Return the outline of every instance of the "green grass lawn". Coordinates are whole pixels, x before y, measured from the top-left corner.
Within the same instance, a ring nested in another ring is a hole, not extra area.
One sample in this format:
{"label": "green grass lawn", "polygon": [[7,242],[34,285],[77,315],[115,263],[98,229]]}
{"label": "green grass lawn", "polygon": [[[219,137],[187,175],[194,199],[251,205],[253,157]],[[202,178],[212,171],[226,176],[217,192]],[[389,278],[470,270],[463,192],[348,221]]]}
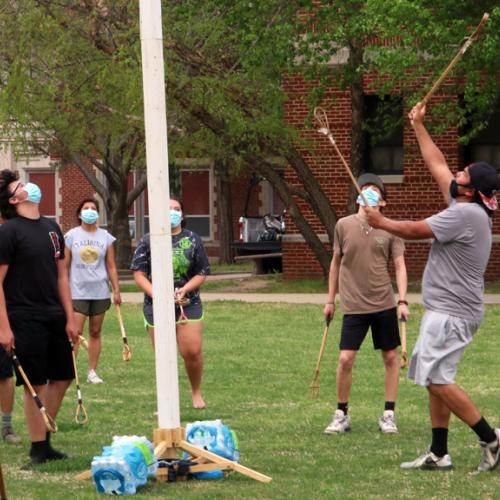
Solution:
{"label": "green grass lawn", "polygon": [[[164,498],[168,496],[197,499],[242,498],[440,498],[500,498],[500,471],[480,475],[475,473],[480,457],[475,434],[458,420],[452,419],[450,430],[450,452],[456,469],[449,472],[404,472],[399,469],[400,461],[412,459],[429,445],[430,435],[425,390],[410,383],[402,372],[397,408],[399,435],[380,435],[376,422],[383,409],[383,371],[380,354],[373,351],[370,339],[364,344],[356,363],[350,405],[353,432],[343,435],[324,436],[323,431],[335,409],[335,366],[338,349],[340,316],[332,324],[320,375],[321,393],[318,399],[310,399],[309,389],[323,330],[321,307],[311,305],[249,304],[234,302],[216,302],[206,304],[206,318],[204,395],[209,408],[201,412],[191,409],[189,389],[183,366],[179,364],[181,420],[183,424],[196,420],[221,418],[239,436],[242,464],[273,477],[272,484],[263,484],[234,473],[219,481],[193,481],[164,484],[152,480],[138,491],[137,498]],[[90,467],[91,458],[112,441],[113,435],[136,434],[151,437],[156,426],[156,395],[153,351],[143,330],[140,305],[126,305],[123,310],[133,355],[130,363],[122,362],[120,333],[112,310],[105,321],[104,347],[99,373],[106,383],[94,387],[86,383],[86,362],[83,350],[78,360],[84,403],[91,419],[87,426],[75,424],[76,391],[73,385],[69,390],[58,417],[59,431],[53,438],[54,446],[72,455],[71,459],[42,466],[34,472],[21,471],[20,466],[27,461],[28,439],[23,421],[21,391],[17,390],[14,423],[23,440],[22,445],[12,447],[0,442],[0,455],[9,499],[34,499],[67,500],[101,498],[91,481],[75,481],[73,475]],[[500,383],[498,330],[500,306],[487,307],[486,318],[475,340],[466,353],[459,372],[458,382],[466,388],[492,424],[500,426]],[[414,305],[408,327],[410,348],[414,342],[422,309]]]}

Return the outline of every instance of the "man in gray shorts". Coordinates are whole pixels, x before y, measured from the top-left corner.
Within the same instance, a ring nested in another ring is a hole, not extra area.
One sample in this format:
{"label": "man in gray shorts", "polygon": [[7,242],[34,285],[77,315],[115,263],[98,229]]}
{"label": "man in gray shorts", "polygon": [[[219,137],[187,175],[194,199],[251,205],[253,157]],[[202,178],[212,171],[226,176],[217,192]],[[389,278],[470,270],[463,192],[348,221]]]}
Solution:
{"label": "man in gray shorts", "polygon": [[422,155],[448,205],[447,209],[422,221],[393,221],[372,210],[368,214],[370,224],[406,239],[434,239],[424,273],[422,285],[423,300],[426,310],[421,323],[420,334],[414,349],[409,370],[409,378],[428,389],[430,414],[432,426],[432,443],[429,449],[414,461],[401,463],[402,469],[451,469],[452,462],[447,450],[449,418],[452,412],[477,434],[483,455],[477,471],[491,471],[497,467],[500,457],[500,429],[491,427],[467,394],[454,381],[460,358],[479,326],[483,316],[484,273],[489,259],[492,241],[492,213],[498,208],[494,193],[500,188],[500,179],[495,169],[487,163],[476,162],[453,176],[442,153],[434,143],[424,125],[425,105],[418,103],[409,114]]}

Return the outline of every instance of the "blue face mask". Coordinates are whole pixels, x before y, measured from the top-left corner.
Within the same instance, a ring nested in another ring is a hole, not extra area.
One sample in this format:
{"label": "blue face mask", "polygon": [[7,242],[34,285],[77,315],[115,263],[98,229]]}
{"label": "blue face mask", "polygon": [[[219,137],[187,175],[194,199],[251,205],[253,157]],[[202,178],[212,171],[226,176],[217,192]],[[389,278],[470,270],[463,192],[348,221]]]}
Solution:
{"label": "blue face mask", "polygon": [[181,224],[182,218],[182,212],[175,210],[170,210],[170,218],[171,226],[172,228],[176,228]]}
{"label": "blue face mask", "polygon": [[[362,190],[362,192],[367,201],[369,205],[373,207],[377,206],[380,199],[380,197],[379,193],[369,186],[368,188]],[[357,202],[359,204],[364,207],[365,205],[364,201],[363,200],[360,195],[358,195]]]}
{"label": "blue face mask", "polygon": [[81,211],[81,217],[82,221],[88,224],[94,224],[98,219],[99,215],[97,211],[95,209],[89,208],[90,209],[85,209]]}
{"label": "blue face mask", "polygon": [[39,204],[41,200],[42,194],[40,189],[36,184],[32,183],[28,183],[24,185],[23,189],[28,195],[26,201],[33,202],[31,203]]}

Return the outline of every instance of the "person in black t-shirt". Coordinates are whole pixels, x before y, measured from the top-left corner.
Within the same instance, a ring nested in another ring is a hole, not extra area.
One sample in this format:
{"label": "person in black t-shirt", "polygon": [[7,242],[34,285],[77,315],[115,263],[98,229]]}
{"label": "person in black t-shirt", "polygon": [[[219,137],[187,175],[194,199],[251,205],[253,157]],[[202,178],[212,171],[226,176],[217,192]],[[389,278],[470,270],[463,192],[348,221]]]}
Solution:
{"label": "person in black t-shirt", "polygon": [[[0,321],[0,345],[10,354],[13,348],[27,376],[49,414],[55,418],[66,391],[74,376],[70,342],[76,342],[79,334],[74,321],[68,274],[64,266],[64,239],[59,226],[54,222],[40,215],[39,208],[41,193],[39,187],[32,183],[25,184],[18,179],[17,173],[10,170],[2,170],[0,174],[0,214],[6,221],[0,228]],[[31,445],[29,466],[67,457],[66,455],[52,448],[44,421],[30,393],[25,386],[24,408]],[[16,371],[17,386],[25,383]]]}
{"label": "person in black t-shirt", "polygon": [[[12,424],[12,413],[14,405],[14,394],[13,371],[13,366],[11,358],[7,352],[0,346],[0,409],[2,413],[1,432],[2,438],[6,443],[15,444],[19,443],[21,441],[19,436],[14,431]],[[0,226],[3,222],[3,220],[0,216]]]}

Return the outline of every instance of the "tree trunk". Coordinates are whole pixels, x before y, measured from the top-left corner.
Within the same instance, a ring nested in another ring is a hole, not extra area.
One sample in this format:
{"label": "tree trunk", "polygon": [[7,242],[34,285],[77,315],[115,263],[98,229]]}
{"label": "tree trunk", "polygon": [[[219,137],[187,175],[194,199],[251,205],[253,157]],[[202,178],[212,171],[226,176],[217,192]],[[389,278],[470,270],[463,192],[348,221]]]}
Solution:
{"label": "tree trunk", "polygon": [[[131,237],[129,228],[127,198],[127,188],[124,189],[114,183],[108,183],[109,193],[106,205],[109,226],[108,231],[116,237],[116,264],[118,269],[128,269],[131,262],[132,252]],[[127,186],[125,180],[123,186]]]}
{"label": "tree trunk", "polygon": [[262,160],[260,158],[247,156],[248,165],[258,173],[264,176],[274,186],[286,207],[287,213],[293,220],[307,244],[311,249],[320,264],[324,277],[328,276],[330,264],[332,256],[309,223],[297,204],[294,200],[290,188],[279,174],[270,163]]}
{"label": "tree trunk", "polygon": [[233,262],[233,250],[232,245],[234,238],[231,196],[231,187],[228,164],[223,160],[215,160],[217,198],[217,206],[218,224],[217,228],[219,241],[219,264],[229,264]]}
{"label": "tree trunk", "polygon": [[[355,179],[365,170],[366,144],[366,133],[363,128],[363,124],[365,119],[365,103],[363,89],[363,78],[362,73],[356,70],[363,65],[363,49],[359,42],[355,41],[350,44],[350,53],[349,64],[351,67],[352,78],[351,89],[351,109],[352,117],[351,128],[352,132],[350,154],[350,166]],[[351,214],[357,211],[356,199],[358,194],[354,186],[350,186],[346,208],[347,213]]]}

